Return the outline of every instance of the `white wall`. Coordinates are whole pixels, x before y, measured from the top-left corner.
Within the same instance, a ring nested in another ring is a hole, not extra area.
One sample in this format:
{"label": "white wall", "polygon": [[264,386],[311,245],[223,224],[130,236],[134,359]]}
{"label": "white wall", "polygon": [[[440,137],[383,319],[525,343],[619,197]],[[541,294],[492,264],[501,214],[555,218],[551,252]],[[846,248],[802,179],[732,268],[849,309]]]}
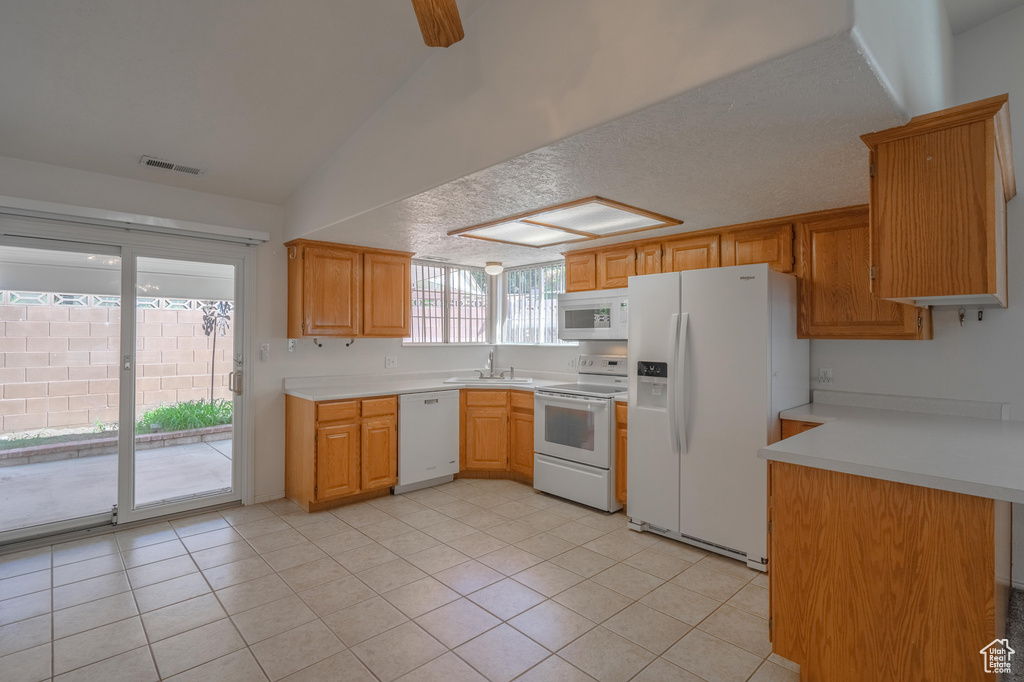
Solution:
{"label": "white wall", "polygon": [[[1021,341],[1024,337],[1024,200],[1019,195],[1008,204],[1009,309],[986,309],[983,322],[977,322],[977,309],[969,309],[964,328],[959,327],[955,309],[934,310],[935,340],[923,342],[855,341],[812,341],[812,383],[819,367],[832,367],[834,379],[831,388],[838,390],[1005,402],[1011,404],[1011,418],[1024,421],[1024,362]],[[1023,6],[954,37],[954,90],[957,104],[1009,92],[1011,121],[1018,131],[1014,152],[1019,187],[1024,187],[1024,139],[1019,133],[1024,127],[1024,14]],[[1014,580],[1024,584],[1024,506],[1015,507]]]}
{"label": "white wall", "polygon": [[885,84],[897,106],[911,116],[938,110],[951,105],[953,97],[952,66],[953,53],[952,36],[943,0],[920,0],[913,2],[895,2],[891,0],[853,0],[854,25],[853,33],[880,80]]}
{"label": "white wall", "polygon": [[63,167],[0,156],[0,194],[9,196],[179,220],[275,233],[281,232],[283,221],[282,206],[239,199]]}
{"label": "white wall", "polygon": [[628,3],[617,0],[492,0],[475,12],[466,24],[466,39],[445,50],[438,50],[397,93],[302,186],[288,203],[288,236],[301,236],[391,202],[403,199],[517,156],[702,85],[851,29],[850,0],[687,0],[636,0]]}

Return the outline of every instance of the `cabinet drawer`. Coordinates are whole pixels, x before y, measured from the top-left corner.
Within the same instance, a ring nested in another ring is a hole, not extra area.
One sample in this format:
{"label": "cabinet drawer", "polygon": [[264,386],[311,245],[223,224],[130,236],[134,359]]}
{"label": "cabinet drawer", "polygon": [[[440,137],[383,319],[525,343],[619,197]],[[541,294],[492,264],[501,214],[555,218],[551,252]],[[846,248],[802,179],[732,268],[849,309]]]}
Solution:
{"label": "cabinet drawer", "polygon": [[384,398],[363,399],[361,402],[361,413],[364,418],[376,416],[395,414],[397,413],[397,398],[393,396]]}
{"label": "cabinet drawer", "polygon": [[466,390],[466,405],[471,407],[480,406],[506,406],[508,398],[508,391],[502,390],[472,390]]}
{"label": "cabinet drawer", "polygon": [[355,420],[358,416],[358,402],[354,400],[349,401],[331,402],[322,402],[317,404],[317,421],[322,423],[327,422],[350,420]]}
{"label": "cabinet drawer", "polygon": [[518,410],[524,410],[532,412],[534,408],[534,397],[532,392],[516,391],[510,391],[511,401],[511,408]]}

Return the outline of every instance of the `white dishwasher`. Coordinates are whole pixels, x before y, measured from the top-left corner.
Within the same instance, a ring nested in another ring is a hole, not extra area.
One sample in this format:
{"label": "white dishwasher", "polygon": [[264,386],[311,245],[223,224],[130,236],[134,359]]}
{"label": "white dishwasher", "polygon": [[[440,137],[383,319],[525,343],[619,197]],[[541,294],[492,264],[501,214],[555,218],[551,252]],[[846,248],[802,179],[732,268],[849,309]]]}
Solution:
{"label": "white dishwasher", "polygon": [[399,396],[398,484],[393,491],[397,494],[453,480],[459,466],[459,390],[449,390],[436,392],[404,394]]}

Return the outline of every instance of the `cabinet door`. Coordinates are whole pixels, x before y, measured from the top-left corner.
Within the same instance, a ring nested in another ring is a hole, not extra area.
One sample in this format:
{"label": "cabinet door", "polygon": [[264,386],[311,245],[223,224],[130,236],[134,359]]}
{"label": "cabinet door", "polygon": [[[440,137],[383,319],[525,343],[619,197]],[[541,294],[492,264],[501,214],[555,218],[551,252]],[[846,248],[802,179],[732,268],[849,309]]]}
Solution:
{"label": "cabinet door", "polygon": [[792,272],[794,266],[793,251],[794,229],[792,223],[734,230],[723,232],[721,239],[721,266],[729,266],[762,263],[768,263],[773,270],[786,273]]}
{"label": "cabinet door", "polygon": [[781,419],[781,433],[782,439],[789,438],[821,425],[816,423],[797,420]]}
{"label": "cabinet door", "polygon": [[568,253],[565,257],[565,270],[566,292],[588,291],[596,289],[596,258],[594,253],[576,254]]}
{"label": "cabinet door", "polygon": [[361,301],[362,265],[362,254],[347,249],[313,246],[306,246],[303,250],[303,335],[308,336],[351,336],[359,334]]}
{"label": "cabinet door", "polygon": [[360,436],[358,422],[325,425],[318,428],[316,442],[316,499],[320,501],[353,494],[360,491]]}
{"label": "cabinet door", "polygon": [[616,468],[615,479],[615,499],[625,505],[627,500],[627,405],[620,403],[616,403],[615,410],[616,418],[615,441],[615,464]]}
{"label": "cabinet door", "polygon": [[395,337],[404,338],[409,336],[411,312],[411,261],[409,257],[369,252],[364,255],[364,264],[363,335],[368,336]]}
{"label": "cabinet door", "polygon": [[597,289],[603,289],[627,287],[627,278],[636,274],[635,268],[636,254],[634,247],[630,246],[603,250],[597,253]]}
{"label": "cabinet door", "polygon": [[637,275],[659,274],[663,271],[662,258],[662,244],[647,244],[636,247],[636,262],[635,267]]}
{"label": "cabinet door", "polygon": [[468,405],[466,409],[466,467],[470,469],[485,469],[504,470],[508,469],[509,416],[507,407],[474,407]]}
{"label": "cabinet door", "polygon": [[510,416],[511,424],[511,445],[510,449],[511,459],[511,470],[532,477],[533,473],[534,453],[534,423],[532,411],[522,411],[513,409]]}
{"label": "cabinet door", "polygon": [[664,243],[664,258],[663,271],[670,272],[716,267],[720,266],[720,236],[716,234],[702,236],[688,237]]}
{"label": "cabinet door", "polygon": [[918,339],[931,337],[931,311],[882,299],[870,292],[870,237],[867,207],[861,207],[799,225],[797,249],[800,286],[798,317],[798,334],[801,338],[886,339]]}
{"label": "cabinet door", "polygon": [[362,420],[362,464],[361,485],[363,491],[392,486],[397,483],[397,419],[395,414]]}

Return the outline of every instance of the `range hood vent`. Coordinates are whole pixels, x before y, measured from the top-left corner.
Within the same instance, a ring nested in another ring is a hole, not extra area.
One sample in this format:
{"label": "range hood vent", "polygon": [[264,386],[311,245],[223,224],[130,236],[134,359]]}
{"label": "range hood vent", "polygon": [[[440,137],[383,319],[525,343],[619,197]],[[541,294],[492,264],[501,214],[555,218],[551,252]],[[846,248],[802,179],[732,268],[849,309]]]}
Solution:
{"label": "range hood vent", "polygon": [[140,160],[141,165],[173,171],[190,175],[195,177],[199,177],[205,175],[205,170],[197,167],[178,164],[154,157],[148,156],[142,156]]}

